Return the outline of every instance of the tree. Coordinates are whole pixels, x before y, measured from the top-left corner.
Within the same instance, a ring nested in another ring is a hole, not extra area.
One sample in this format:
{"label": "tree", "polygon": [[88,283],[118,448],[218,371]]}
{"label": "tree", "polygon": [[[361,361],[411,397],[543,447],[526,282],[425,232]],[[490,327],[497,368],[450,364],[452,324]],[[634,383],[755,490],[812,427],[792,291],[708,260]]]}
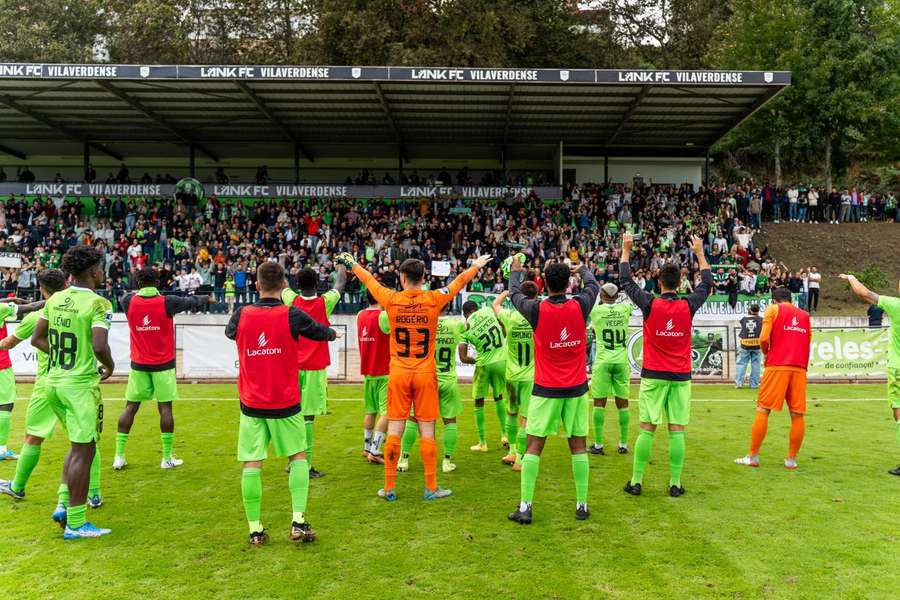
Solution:
{"label": "tree", "polygon": [[97,61],[101,56],[101,40],[106,28],[106,14],[103,0],[32,0],[28,2],[5,3],[0,13],[0,54],[6,62],[59,62],[88,63]]}

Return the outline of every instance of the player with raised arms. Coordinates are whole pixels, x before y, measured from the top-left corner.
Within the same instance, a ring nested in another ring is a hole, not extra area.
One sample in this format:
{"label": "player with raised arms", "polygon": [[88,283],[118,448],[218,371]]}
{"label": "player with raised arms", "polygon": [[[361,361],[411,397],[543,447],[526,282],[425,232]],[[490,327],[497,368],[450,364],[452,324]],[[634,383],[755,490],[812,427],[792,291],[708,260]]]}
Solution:
{"label": "player with raised arms", "polygon": [[[102,430],[103,410],[100,381],[110,377],[115,367],[107,338],[112,317],[112,304],[94,291],[103,281],[104,254],[99,250],[87,245],[78,245],[69,249],[61,260],[62,270],[73,277],[73,285],[53,294],[44,307],[41,319],[36,323],[31,342],[36,349],[49,354],[46,397],[57,417],[63,423],[71,444],[63,469],[64,481],[60,490],[60,503],[53,515],[54,520],[64,526],[64,539],[74,539],[97,537],[111,533],[110,529],[99,528],[85,520],[90,481],[99,487],[99,452],[96,446]],[[91,506],[99,506],[101,502],[98,490],[91,490]]]}
{"label": "player with raised arms", "polygon": [[[533,390],[528,409],[526,453],[522,459],[520,504],[517,509],[508,515],[509,520],[523,524],[532,523],[532,502],[540,465],[540,459],[547,437],[556,434],[561,423],[568,439],[576,496],[576,519],[585,521],[589,516],[588,504],[589,466],[586,450],[586,438],[588,431],[586,357],[586,323],[599,291],[597,280],[585,265],[570,266],[559,262],[551,264],[544,270],[548,298],[541,300],[529,298],[522,291],[525,270],[515,257],[511,263],[510,299],[514,307],[530,324],[534,333],[535,373]],[[572,274],[580,275],[584,288],[578,293],[567,299],[566,291]]]}
{"label": "player with raised arms", "polygon": [[[874,293],[865,286],[853,274],[841,274],[841,278],[848,282],[854,294],[866,302],[880,307],[888,316],[890,320],[890,327],[889,334],[890,342],[888,370],[888,387],[887,392],[889,406],[892,412],[896,428],[896,439],[900,446],[900,297],[893,297]],[[900,464],[897,467],[888,471],[892,475],[900,476]]]}
{"label": "player with raised arms", "polygon": [[[474,301],[468,300],[462,306],[463,315],[466,320],[466,328],[462,335],[462,340],[466,342],[465,351],[461,357],[462,362],[475,365],[472,387],[472,396],[475,405],[474,410],[478,442],[469,449],[485,453],[488,449],[486,438],[484,411],[485,399],[489,393],[493,394],[501,438],[501,445],[508,445],[507,428],[508,417],[504,399],[505,388],[506,360],[505,340],[502,328],[491,306],[480,307]],[[477,356],[473,357],[468,354],[469,344],[475,348]]]}
{"label": "player with raised arms", "polygon": [[184,461],[173,456],[174,430],[173,402],[178,399],[174,317],[177,313],[200,310],[213,300],[211,296],[190,296],[162,295],[159,290],[159,273],[154,267],[146,267],[134,273],[134,280],[138,291],[127,295],[122,299],[121,305],[129,324],[131,366],[125,396],[126,404],[118,422],[113,470],[121,470],[128,464],[125,455],[126,446],[135,417],[142,403],[156,399],[160,420],[160,434],[162,449],[161,469],[171,469],[182,465]]}
{"label": "player with raised arms", "polygon": [[642,494],[642,478],[651,457],[654,433],[665,417],[668,423],[670,471],[669,495],[676,498],[686,492],[680,481],[685,459],[685,429],[690,420],[692,362],[691,355],[692,321],[694,315],[706,301],[713,286],[712,275],[704,253],[702,240],[695,236],[692,241],[692,248],[698,262],[701,280],[692,293],[682,297],[677,294],[681,281],[681,270],[678,264],[667,261],[660,270],[659,276],[661,295],[657,297],[641,289],[632,278],[630,260],[634,239],[632,233],[626,232],[623,237],[619,268],[620,281],[625,292],[643,314],[643,358],[639,396],[640,431],[634,449],[633,475],[623,490],[635,496]]}
{"label": "player with raised arms", "polygon": [[394,291],[379,284],[376,277],[356,262],[350,253],[342,253],[335,260],[349,267],[387,312],[392,333],[390,347],[391,360],[388,384],[387,409],[389,422],[387,439],[385,445],[385,483],[378,495],[388,501],[396,500],[397,464],[400,456],[401,436],[405,422],[413,408],[421,436],[420,449],[425,478],[424,499],[429,500],[447,497],[452,492],[437,486],[437,447],[435,439],[435,422],[440,413],[434,346],[440,313],[490,259],[489,255],[480,256],[473,261],[471,266],[453,280],[447,287],[432,291],[423,290],[425,265],[420,259],[406,259],[399,267],[402,291]]}
{"label": "player with raised arms", "polygon": [[313,542],[316,536],[305,516],[310,476],[306,453],[306,427],[302,412],[302,399],[297,358],[303,344],[312,343],[299,338],[304,337],[317,342],[334,340],[337,336],[335,331],[319,323],[300,309],[283,303],[283,291],[286,286],[284,270],[278,262],[264,262],[257,270],[257,282],[260,298],[256,304],[242,306],[233,313],[224,334],[236,342],[239,358],[238,392],[240,403],[240,418],[237,459],[243,463],[241,486],[243,503],[250,532],[249,543],[255,546],[262,545],[269,539],[261,521],[262,465],[267,456],[270,442],[277,457],[287,457],[289,461],[288,485],[293,513],[289,536],[292,541]]}

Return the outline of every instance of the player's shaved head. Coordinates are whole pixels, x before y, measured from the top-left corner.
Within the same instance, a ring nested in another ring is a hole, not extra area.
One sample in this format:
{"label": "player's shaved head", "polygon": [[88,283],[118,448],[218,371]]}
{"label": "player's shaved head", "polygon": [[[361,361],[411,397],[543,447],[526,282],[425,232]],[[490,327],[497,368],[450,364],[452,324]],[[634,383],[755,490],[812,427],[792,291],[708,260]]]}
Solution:
{"label": "player's shaved head", "polygon": [[539,291],[537,285],[532,281],[525,281],[520,285],[520,290],[527,298],[532,299],[536,299],[538,295]]}
{"label": "player's shaved head", "polygon": [[679,287],[681,280],[681,270],[679,266],[672,262],[666,262],[662,267],[659,274],[660,286],[664,292],[675,292]]}
{"label": "player's shaved head", "polygon": [[153,267],[145,267],[136,272],[134,279],[137,289],[149,287],[158,287],[159,283],[159,272]]}
{"label": "player's shaved head", "polygon": [[409,284],[416,285],[423,281],[425,273],[425,263],[418,259],[406,259],[401,264],[399,268],[400,273],[406,278]]}
{"label": "player's shaved head", "polygon": [[38,274],[37,279],[40,288],[45,292],[47,296],[51,295],[65,288],[68,278],[62,270],[58,269],[44,269]]}
{"label": "player's shaved head", "polygon": [[546,283],[549,294],[559,294],[564,293],[568,285],[571,272],[569,267],[563,263],[558,262],[548,266],[544,272],[544,276]]}
{"label": "player's shaved head", "polygon": [[470,300],[463,303],[462,308],[463,313],[466,318],[473,313],[478,310],[478,304]]}
{"label": "player's shaved head", "polygon": [[315,290],[317,286],[318,277],[316,271],[310,268],[304,268],[298,273],[297,279],[299,288],[306,291]]}
{"label": "player's shaved head", "polygon": [[267,261],[258,267],[257,272],[257,281],[260,292],[278,292],[284,287],[285,273],[283,267],[277,262]]}
{"label": "player's shaved head", "polygon": [[779,287],[772,291],[772,298],[774,302],[781,303],[792,303],[792,295],[790,289],[786,287]]}

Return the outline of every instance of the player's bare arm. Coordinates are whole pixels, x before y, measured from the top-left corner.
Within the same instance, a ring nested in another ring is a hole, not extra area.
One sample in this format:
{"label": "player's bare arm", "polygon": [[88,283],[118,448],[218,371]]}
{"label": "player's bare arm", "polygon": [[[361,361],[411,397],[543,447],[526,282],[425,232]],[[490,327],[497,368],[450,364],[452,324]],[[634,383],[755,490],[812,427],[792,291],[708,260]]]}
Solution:
{"label": "player's bare arm", "polygon": [[[112,374],[114,370],[114,363],[108,341],[109,330],[104,327],[92,327],[92,347],[95,357],[100,363],[99,371],[101,380],[108,379]],[[38,328],[36,326],[36,334]]]}
{"label": "player's bare arm", "polygon": [[468,344],[463,343],[458,346],[459,359],[465,364],[469,364],[472,365],[476,364],[476,357],[469,354],[469,348]]}
{"label": "player's bare arm", "polygon": [[504,302],[509,295],[509,291],[503,291],[500,295],[496,297],[492,303],[492,308],[495,315],[499,316]]}
{"label": "player's bare arm", "polygon": [[50,351],[48,338],[49,324],[48,320],[45,318],[40,318],[36,324],[31,340],[31,345],[37,349],[46,353]]}
{"label": "player's bare arm", "polygon": [[347,269],[345,265],[339,263],[336,267],[336,276],[335,283],[333,287],[334,290],[342,294],[346,285],[348,277],[347,274]]}
{"label": "player's bare arm", "polygon": [[854,294],[864,301],[870,304],[878,304],[879,300],[879,295],[871,291],[852,274],[840,274],[839,277],[848,282]]}
{"label": "player's bare arm", "polygon": [[699,268],[701,271],[709,269],[710,267],[704,252],[702,239],[695,235],[692,238],[692,242],[691,247],[698,261]]}
{"label": "player's bare arm", "polygon": [[23,340],[17,338],[14,334],[10,334],[0,342],[0,350],[4,351],[8,351],[13,349],[20,344]]}

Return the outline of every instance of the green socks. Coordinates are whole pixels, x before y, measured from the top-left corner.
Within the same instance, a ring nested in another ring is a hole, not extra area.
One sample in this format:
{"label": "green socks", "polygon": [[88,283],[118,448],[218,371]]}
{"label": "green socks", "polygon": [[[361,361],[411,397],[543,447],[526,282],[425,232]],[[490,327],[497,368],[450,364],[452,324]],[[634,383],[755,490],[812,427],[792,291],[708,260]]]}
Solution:
{"label": "green socks", "polygon": [[510,444],[510,449],[514,448],[517,440],[519,427],[517,414],[507,414],[507,438]]}
{"label": "green socks", "polygon": [[309,486],[309,467],[308,462],[304,459],[298,459],[290,463],[291,468],[289,476],[289,487],[294,521],[302,523],[304,518],[303,514],[306,510]]}
{"label": "green socks", "polygon": [[520,456],[524,456],[527,449],[527,433],[526,428],[527,427],[523,426],[518,429],[518,434],[516,440],[518,453]]}
{"label": "green socks", "polygon": [[88,495],[89,497],[98,496],[100,495],[101,481],[101,459],[99,445],[98,443],[95,448],[95,455],[90,467],[90,475]]}
{"label": "green socks", "polygon": [[669,431],[669,449],[670,471],[670,485],[673,486],[681,487],[681,476],[685,460],[686,448],[684,431]]}
{"label": "green socks", "polygon": [[629,433],[630,415],[628,407],[618,409],[618,420],[620,435],[620,444],[624,445],[628,445]]}
{"label": "green socks", "polygon": [[507,412],[506,403],[502,397],[494,400],[495,408],[497,414],[501,436],[506,435],[507,427]]}
{"label": "green socks", "polygon": [[411,449],[415,443],[418,431],[418,426],[416,422],[407,420],[404,429],[401,440],[401,455],[405,457],[409,454]]}
{"label": "green socks", "polygon": [[475,406],[474,411],[476,426],[480,444],[486,444],[485,426],[484,411],[484,405],[480,406]]}
{"label": "green socks", "polygon": [[[241,487],[244,509],[251,533],[262,531],[261,518],[261,503],[262,491],[261,472],[260,468],[248,468],[244,467],[242,475]],[[294,469],[292,465],[291,476],[293,477]]]}
{"label": "green socks", "polygon": [[594,432],[595,445],[603,445],[603,431],[605,420],[605,407],[594,406],[593,409],[592,417]]}
{"label": "green socks", "polygon": [[576,497],[577,504],[587,504],[589,477],[589,462],[587,453],[585,453],[571,455],[572,470],[575,483]]}
{"label": "green socks", "polygon": [[68,506],[70,499],[69,489],[66,483],[60,483],[57,494],[58,494],[58,503],[64,506]]}
{"label": "green socks", "polygon": [[174,433],[161,433],[162,452],[164,460],[172,458],[172,452],[174,437]]}
{"label": "green socks", "polygon": [[35,445],[24,443],[20,453],[16,468],[14,479],[11,485],[13,491],[19,493],[23,493],[29,479],[39,460],[41,452],[41,445]]}
{"label": "green socks", "polygon": [[533,500],[534,491],[539,471],[540,461],[540,456],[529,454],[525,454],[522,460],[521,483],[521,503],[530,505]]}
{"label": "green socks", "polygon": [[0,410],[0,447],[5,449],[7,444],[9,432],[11,427],[11,421],[12,415],[11,411]]}
{"label": "green socks", "polygon": [[449,459],[455,454],[458,437],[458,430],[456,422],[444,425],[444,456]]}
{"label": "green socks", "polygon": [[314,421],[307,420],[305,421],[306,437],[306,459],[309,465],[312,465],[312,458],[313,442],[314,438],[313,429]]}
{"label": "green socks", "polygon": [[654,433],[644,429],[641,429],[636,441],[634,451],[634,458],[633,473],[631,481],[632,484],[640,484],[644,473],[649,462],[652,451]]}
{"label": "green socks", "polygon": [[123,458],[125,457],[125,451],[129,435],[128,433],[116,432],[115,455]]}
{"label": "green socks", "polygon": [[86,521],[86,513],[87,505],[83,504],[78,506],[69,506],[67,509],[66,526],[71,529],[77,529],[84,525]]}

